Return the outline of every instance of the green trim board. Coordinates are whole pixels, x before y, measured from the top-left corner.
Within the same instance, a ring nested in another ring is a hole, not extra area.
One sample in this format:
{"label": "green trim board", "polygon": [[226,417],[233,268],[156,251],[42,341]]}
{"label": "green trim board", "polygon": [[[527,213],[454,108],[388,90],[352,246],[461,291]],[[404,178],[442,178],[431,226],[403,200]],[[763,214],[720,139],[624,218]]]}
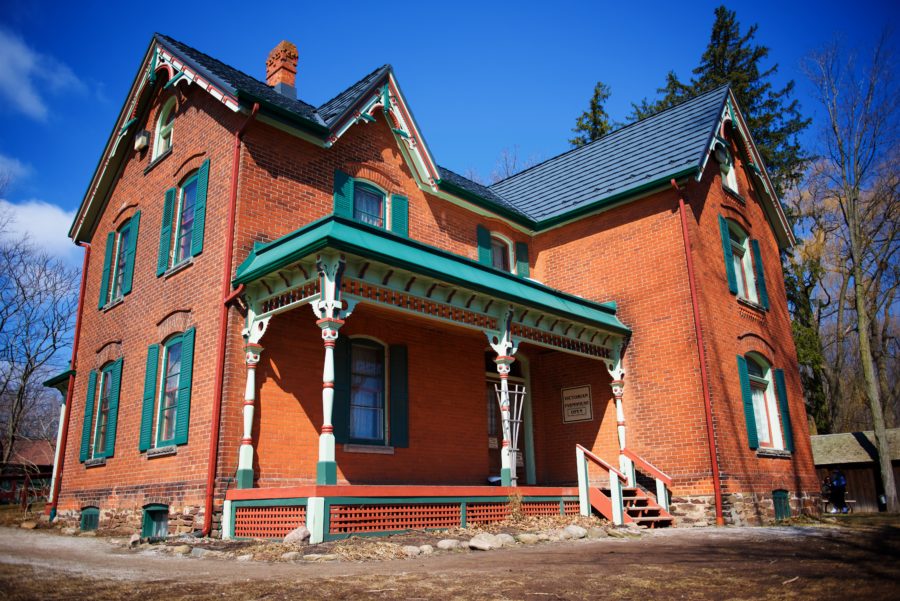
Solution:
{"label": "green trim board", "polygon": [[593,302],[546,286],[537,282],[499,271],[471,260],[371,226],[336,216],[328,216],[265,245],[256,246],[247,258],[238,268],[233,282],[235,286],[248,283],[277,271],[325,248],[331,248],[369,258],[508,301],[532,306],[563,317],[572,318],[617,334],[630,334],[630,329],[617,319],[615,309],[607,304]]}
{"label": "green trim board", "polygon": [[50,388],[55,388],[59,389],[60,385],[67,384],[70,376],[76,375],[76,370],[72,369],[68,369],[42,382],[42,386]]}

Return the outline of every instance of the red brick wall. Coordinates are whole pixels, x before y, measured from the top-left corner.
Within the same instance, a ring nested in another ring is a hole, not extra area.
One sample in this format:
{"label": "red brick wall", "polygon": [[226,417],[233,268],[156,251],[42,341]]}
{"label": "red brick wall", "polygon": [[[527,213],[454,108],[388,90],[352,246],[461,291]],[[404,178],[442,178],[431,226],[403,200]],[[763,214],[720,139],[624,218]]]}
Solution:
{"label": "red brick wall", "polygon": [[[179,85],[156,96],[146,122],[135,127],[153,130],[158,110],[174,92],[180,97],[171,153],[145,174],[152,152],[131,152],[91,239],[92,251],[86,283],[82,331],[59,509],[76,509],[99,500],[101,507],[139,508],[151,500],[164,500],[174,506],[202,504],[206,473],[214,374],[215,348],[218,341],[217,312],[224,247],[219,241],[224,240],[231,169],[231,137],[228,130],[234,128],[239,118],[198,88]],[[145,365],[148,345],[162,342],[165,326],[157,326],[176,310],[190,312],[185,322],[197,328],[189,438],[175,456],[148,459],[138,448]],[[204,250],[189,267],[166,278],[156,278],[156,270],[164,190],[177,184],[209,158],[210,169]],[[100,367],[104,360],[124,357],[114,456],[104,466],[87,469],[78,461],[89,371]],[[97,308],[107,235],[140,209],[141,215],[132,290],[121,303],[103,312]]]}

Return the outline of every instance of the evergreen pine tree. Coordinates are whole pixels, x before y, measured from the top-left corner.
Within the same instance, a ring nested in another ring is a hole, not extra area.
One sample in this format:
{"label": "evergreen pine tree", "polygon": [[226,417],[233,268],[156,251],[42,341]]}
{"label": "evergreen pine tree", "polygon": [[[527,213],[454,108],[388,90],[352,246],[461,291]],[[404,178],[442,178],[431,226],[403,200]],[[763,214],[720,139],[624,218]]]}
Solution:
{"label": "evergreen pine tree", "polygon": [[588,110],[578,117],[576,124],[572,131],[577,135],[568,141],[575,147],[580,147],[604,136],[612,130],[612,125],[603,104],[610,98],[610,87],[598,81],[595,87]]}
{"label": "evergreen pine tree", "polygon": [[632,119],[641,119],[693,97],[726,84],[730,86],[745,117],[749,128],[779,194],[790,184],[798,180],[806,159],[800,146],[799,135],[811,122],[801,116],[798,101],[793,98],[794,82],[790,81],[779,90],[774,89],[771,80],[778,70],[778,64],[764,70],[761,63],[768,58],[770,48],[753,43],[758,26],[753,24],[742,36],[735,12],[723,6],[717,7],[709,43],[689,83],[682,83],[673,71],[668,74],[665,86],[656,91],[663,96],[655,101],[644,100],[638,104],[633,104]]}

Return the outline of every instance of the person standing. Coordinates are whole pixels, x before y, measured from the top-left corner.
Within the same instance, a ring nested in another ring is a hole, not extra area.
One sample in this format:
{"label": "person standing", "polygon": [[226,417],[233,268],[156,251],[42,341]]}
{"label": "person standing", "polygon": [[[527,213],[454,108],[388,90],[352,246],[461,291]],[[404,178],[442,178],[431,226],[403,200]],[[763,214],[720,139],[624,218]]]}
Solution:
{"label": "person standing", "polygon": [[831,478],[831,494],[830,498],[832,505],[831,513],[848,513],[848,508],[845,500],[846,492],[846,487],[847,483],[846,478],[840,470],[836,468],[833,472]]}

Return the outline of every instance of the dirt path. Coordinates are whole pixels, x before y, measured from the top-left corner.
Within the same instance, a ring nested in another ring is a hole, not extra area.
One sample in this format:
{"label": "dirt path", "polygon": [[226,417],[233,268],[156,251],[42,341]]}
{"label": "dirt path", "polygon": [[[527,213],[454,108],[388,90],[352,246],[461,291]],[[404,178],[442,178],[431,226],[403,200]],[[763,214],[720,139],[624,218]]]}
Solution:
{"label": "dirt path", "polygon": [[811,599],[894,598],[900,589],[900,528],[889,524],[852,528],[748,528],[665,530],[635,539],[608,539],[550,544],[489,552],[461,552],[414,559],[379,562],[278,563],[186,558],[133,553],[102,539],[67,537],[0,527],[0,599],[120,599],[125,596],[152,599],[304,599],[308,598],[443,599],[644,599],[662,594],[667,598],[708,599]]}

